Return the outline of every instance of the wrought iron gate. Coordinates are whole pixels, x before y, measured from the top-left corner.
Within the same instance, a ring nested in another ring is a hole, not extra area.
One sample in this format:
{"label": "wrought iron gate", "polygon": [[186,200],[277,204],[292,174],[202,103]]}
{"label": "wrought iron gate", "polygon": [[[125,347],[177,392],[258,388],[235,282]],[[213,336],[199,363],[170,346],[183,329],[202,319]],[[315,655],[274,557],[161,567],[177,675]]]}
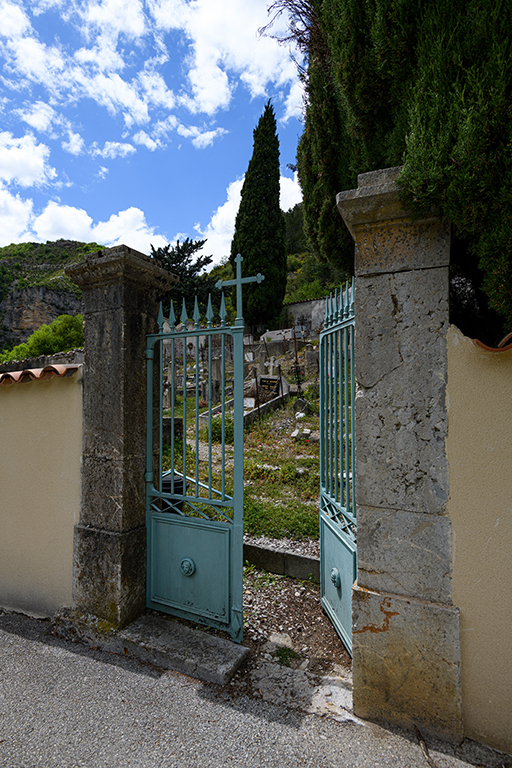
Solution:
{"label": "wrought iron gate", "polygon": [[[237,643],[242,641],[243,616],[242,593],[243,561],[243,351],[242,283],[264,280],[262,275],[241,279],[241,255],[236,258],[236,280],[217,282],[216,287],[236,286],[237,314],[234,326],[226,326],[226,308],[223,293],[219,313],[220,323],[216,326],[210,297],[208,303],[205,328],[200,326],[200,314],[196,297],[193,319],[189,321],[184,303],[178,327],[172,303],[167,325],[161,307],[158,322],[160,332],[147,336],[147,450],[146,473],[147,581],[147,607],[226,630]],[[168,380],[166,396],[170,423],[169,435],[164,438],[164,370],[167,363]],[[161,364],[154,366],[156,356]],[[214,433],[219,442],[214,444]]]}
{"label": "wrought iron gate", "polygon": [[320,339],[320,547],[321,602],[350,654],[352,649],[352,632],[351,601],[352,587],[356,577],[356,534],[354,413],[355,386],[354,367],[354,281],[327,299],[324,326]]}

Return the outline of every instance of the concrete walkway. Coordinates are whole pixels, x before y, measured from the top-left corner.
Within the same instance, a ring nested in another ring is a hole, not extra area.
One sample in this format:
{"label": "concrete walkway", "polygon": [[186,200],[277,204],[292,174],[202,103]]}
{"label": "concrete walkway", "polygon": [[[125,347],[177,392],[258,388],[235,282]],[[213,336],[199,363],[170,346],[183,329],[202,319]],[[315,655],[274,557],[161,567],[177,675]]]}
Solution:
{"label": "concrete walkway", "polygon": [[[209,768],[224,766],[246,768],[299,768],[369,768],[425,768],[428,764],[414,736],[350,718],[341,722],[326,715],[321,716],[274,704],[240,691],[235,679],[230,685],[216,686],[121,655],[93,649],[51,635],[49,622],[7,613],[0,615],[0,767],[5,768],[55,768],[135,766],[139,768]],[[456,750],[429,741],[430,756],[438,768],[459,768],[474,764],[495,768],[508,764],[503,756],[468,742]]]}

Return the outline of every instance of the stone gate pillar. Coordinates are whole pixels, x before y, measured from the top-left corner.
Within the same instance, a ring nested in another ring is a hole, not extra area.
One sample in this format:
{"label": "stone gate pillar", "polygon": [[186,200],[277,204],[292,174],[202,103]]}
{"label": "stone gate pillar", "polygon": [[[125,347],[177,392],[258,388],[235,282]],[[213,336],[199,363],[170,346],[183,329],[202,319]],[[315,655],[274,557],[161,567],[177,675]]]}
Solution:
{"label": "stone gate pillar", "polygon": [[450,243],[450,225],[435,218],[413,220],[401,206],[395,181],[401,168],[394,168],[359,175],[357,189],[338,194],[337,206],[355,241],[355,311],[356,431],[356,492],[358,523],[358,577],[353,590],[353,625],[354,711],[360,716],[412,727],[415,723],[422,732],[458,741],[462,735],[460,666],[459,613],[452,603],[452,559],[450,519],[445,515],[448,496],[448,467],[445,446],[447,431],[446,387],[447,369],[446,335],[448,330],[448,274]]}
{"label": "stone gate pillar", "polygon": [[176,278],[161,268],[156,261],[123,245],[87,255],[84,262],[65,269],[68,277],[82,288],[85,349],[83,395],[83,458],[80,520],[74,531],[73,610],[104,619],[117,628],[123,627],[145,610],[145,508],[146,382],[145,360],[146,334],[155,332],[159,298],[174,284]]}

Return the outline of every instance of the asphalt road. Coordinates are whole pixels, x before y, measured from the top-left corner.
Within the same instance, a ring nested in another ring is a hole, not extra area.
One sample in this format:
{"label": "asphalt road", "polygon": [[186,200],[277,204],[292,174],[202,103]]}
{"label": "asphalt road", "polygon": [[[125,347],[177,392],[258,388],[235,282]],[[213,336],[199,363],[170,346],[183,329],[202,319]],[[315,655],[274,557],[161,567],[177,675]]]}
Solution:
{"label": "asphalt road", "polygon": [[[50,623],[0,611],[0,767],[5,768],[76,768],[115,768],[133,765],[137,768],[261,768],[305,768],[425,768],[428,764],[414,737],[367,723],[341,722],[272,704],[245,694],[237,695],[234,687],[208,684],[131,659],[88,648],[50,635]],[[430,745],[430,754],[438,768],[460,768],[473,764],[500,767],[499,755],[467,743],[459,753],[441,745]]]}

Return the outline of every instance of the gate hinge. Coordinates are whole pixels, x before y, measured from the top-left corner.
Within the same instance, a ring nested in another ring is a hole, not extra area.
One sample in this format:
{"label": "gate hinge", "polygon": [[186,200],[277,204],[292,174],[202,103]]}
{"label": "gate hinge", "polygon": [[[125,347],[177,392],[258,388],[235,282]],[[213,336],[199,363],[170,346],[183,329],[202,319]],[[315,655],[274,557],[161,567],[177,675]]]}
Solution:
{"label": "gate hinge", "polygon": [[148,472],[146,473],[145,474],[145,482],[148,483],[152,483],[153,481],[153,472]]}
{"label": "gate hinge", "polygon": [[146,349],[146,359],[153,359],[154,357],[154,350],[152,349]]}

